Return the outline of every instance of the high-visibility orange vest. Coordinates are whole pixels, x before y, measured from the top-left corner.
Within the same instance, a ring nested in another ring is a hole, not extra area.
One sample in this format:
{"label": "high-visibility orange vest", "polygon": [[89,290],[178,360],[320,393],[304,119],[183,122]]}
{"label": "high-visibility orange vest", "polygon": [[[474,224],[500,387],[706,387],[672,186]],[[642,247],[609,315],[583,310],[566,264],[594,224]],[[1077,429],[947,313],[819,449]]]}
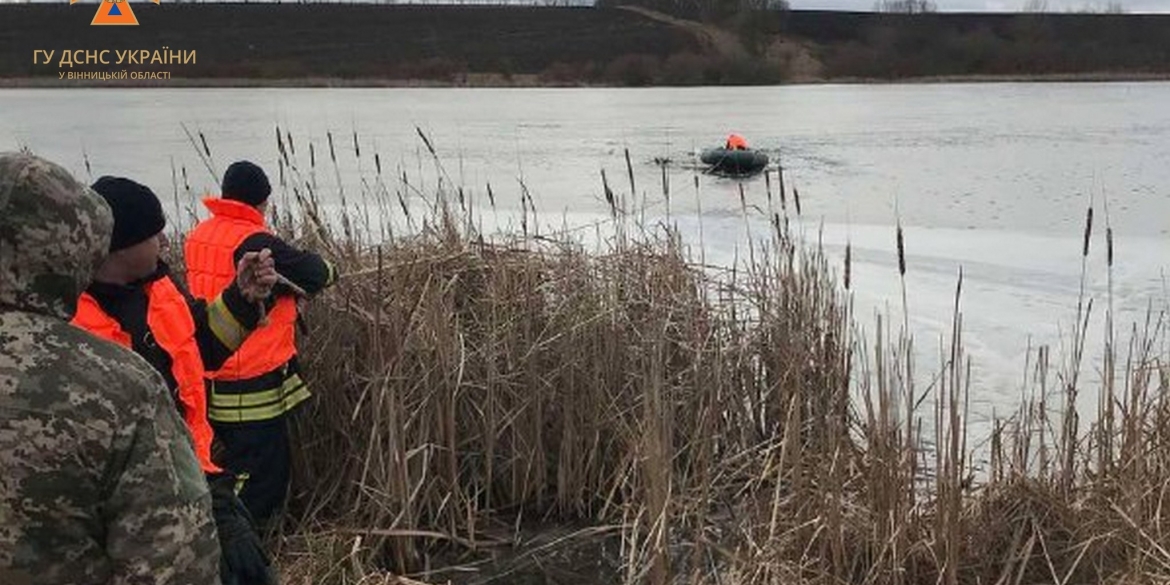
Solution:
{"label": "high-visibility orange vest", "polygon": [[[207,198],[203,203],[214,216],[197,225],[187,236],[184,249],[189,289],[196,298],[213,299],[225,289],[236,276],[235,250],[247,237],[260,232],[268,233],[263,216],[256,208],[241,202],[218,198]],[[206,373],[211,380],[231,381],[249,379],[272,371],[286,364],[295,354],[295,328],[297,309],[294,298],[284,296],[277,299],[273,308],[267,315],[268,324],[257,328],[219,370]]]}
{"label": "high-visibility orange vest", "polygon": [[730,134],[727,138],[725,147],[728,149],[739,150],[744,150],[748,148],[748,142],[741,135],[735,134]]}
{"label": "high-visibility orange vest", "polygon": [[[211,447],[214,435],[207,418],[207,402],[202,359],[196,339],[196,326],[186,299],[168,276],[144,285],[147,298],[147,326],[159,346],[170,356],[172,363],[171,372],[177,384],[177,397],[183,408],[184,418],[193,440],[195,452],[204,471],[210,473],[223,471],[211,460]],[[106,313],[89,293],[82,293],[72,324],[100,337],[132,349],[132,340],[115,319]]]}

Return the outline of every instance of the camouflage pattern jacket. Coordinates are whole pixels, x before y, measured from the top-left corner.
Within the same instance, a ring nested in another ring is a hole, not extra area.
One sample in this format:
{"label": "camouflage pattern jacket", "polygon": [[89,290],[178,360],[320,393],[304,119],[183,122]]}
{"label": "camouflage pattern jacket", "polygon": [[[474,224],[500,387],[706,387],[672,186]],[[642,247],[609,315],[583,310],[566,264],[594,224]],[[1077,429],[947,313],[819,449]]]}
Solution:
{"label": "camouflage pattern jacket", "polygon": [[68,324],[79,296],[108,247],[113,218],[103,200],[58,166],[28,154],[0,154],[0,584],[147,584],[218,585],[219,552],[207,486],[183,426],[159,375],[142,359],[119,346],[98,339]]}

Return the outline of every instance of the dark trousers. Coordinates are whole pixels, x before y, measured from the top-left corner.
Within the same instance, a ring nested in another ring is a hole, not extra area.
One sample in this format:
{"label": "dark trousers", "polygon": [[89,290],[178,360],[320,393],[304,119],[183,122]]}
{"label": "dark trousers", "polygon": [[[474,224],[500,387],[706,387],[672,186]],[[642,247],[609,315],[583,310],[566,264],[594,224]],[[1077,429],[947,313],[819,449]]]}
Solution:
{"label": "dark trousers", "polygon": [[265,526],[282,508],[290,479],[290,449],[287,417],[281,416],[274,420],[257,423],[235,424],[213,424],[215,434],[224,449],[217,463],[236,474],[242,484],[242,489],[238,495],[259,526]]}

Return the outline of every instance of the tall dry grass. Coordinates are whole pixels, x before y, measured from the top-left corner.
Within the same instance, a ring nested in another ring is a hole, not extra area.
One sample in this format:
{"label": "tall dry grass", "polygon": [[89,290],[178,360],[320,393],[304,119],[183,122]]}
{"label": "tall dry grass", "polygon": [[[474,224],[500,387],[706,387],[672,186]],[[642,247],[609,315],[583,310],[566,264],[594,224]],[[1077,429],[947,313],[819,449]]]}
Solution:
{"label": "tall dry grass", "polygon": [[[289,583],[462,583],[917,584],[1162,583],[1170,580],[1170,533],[1162,507],[1170,480],[1170,429],[1164,324],[1158,312],[1130,332],[1124,353],[1116,345],[1111,310],[1103,350],[1104,375],[1082,375],[1092,298],[1078,303],[1071,355],[1055,356],[1044,346],[1031,355],[1019,413],[995,424],[986,462],[976,463],[965,426],[972,367],[963,344],[962,274],[957,275],[950,337],[941,341],[937,365],[916,365],[909,328],[879,317],[873,337],[864,336],[851,314],[848,247],[842,288],[822,249],[799,243],[790,230],[783,175],[778,175],[781,211],[770,210],[772,232],[751,245],[746,262],[719,270],[695,261],[674,230],[649,228],[633,220],[639,194],[627,153],[628,193],[617,193],[601,173],[612,220],[601,245],[591,248],[565,235],[537,233],[526,194],[521,235],[485,238],[469,196],[445,176],[432,143],[419,133],[440,179],[426,194],[405,176],[387,179],[375,154],[375,177],[361,179],[360,205],[344,204],[333,222],[323,217],[315,149],[309,141],[310,165],[298,163],[292,136],[278,130],[281,229],[332,256],[346,277],[309,307],[302,352],[316,397],[296,418],[296,475],[289,514],[275,543]],[[1086,386],[1101,387],[1096,420],[1078,422],[1074,395]],[[914,244],[896,229],[902,277],[909,269],[904,250]],[[338,196],[344,198],[337,157],[330,134],[329,146]],[[928,388],[914,386],[922,367],[936,371]],[[1082,255],[1090,255],[1091,210]],[[1107,228],[1107,252],[1112,272],[1112,227]],[[352,154],[362,158],[356,131]]]}
{"label": "tall dry grass", "polygon": [[[843,447],[847,437],[848,352],[839,295],[816,275],[825,260],[786,247],[745,274],[712,275],[688,262],[674,234],[621,245],[598,256],[571,244],[479,243],[445,220],[419,236],[384,247],[309,313],[312,345],[305,353],[321,398],[302,415],[303,516],[309,524],[326,517],[371,559],[386,558],[401,572],[427,567],[427,546],[436,543],[474,550],[512,540],[517,524],[577,522],[608,526],[622,538],[623,551],[654,583],[705,565],[706,530],[741,511],[731,495],[738,491],[782,493],[784,480],[757,464],[796,466],[791,476],[799,479],[808,445]],[[685,555],[679,547],[684,541],[700,545]]]}

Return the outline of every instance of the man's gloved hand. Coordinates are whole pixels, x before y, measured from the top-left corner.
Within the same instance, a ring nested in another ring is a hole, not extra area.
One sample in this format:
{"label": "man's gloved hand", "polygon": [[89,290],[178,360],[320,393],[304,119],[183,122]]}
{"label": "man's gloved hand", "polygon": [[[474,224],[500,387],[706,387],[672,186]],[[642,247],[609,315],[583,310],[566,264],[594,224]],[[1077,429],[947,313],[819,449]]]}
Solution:
{"label": "man's gloved hand", "polygon": [[236,284],[242,295],[249,302],[262,302],[272,294],[273,288],[279,281],[279,275],[276,271],[274,262],[269,249],[265,248],[259,252],[248,252],[243,255],[237,265]]}
{"label": "man's gloved hand", "polygon": [[213,514],[221,547],[221,580],[224,585],[279,585],[255,528],[250,515],[234,491],[235,478],[229,473],[207,475],[213,502]]}

